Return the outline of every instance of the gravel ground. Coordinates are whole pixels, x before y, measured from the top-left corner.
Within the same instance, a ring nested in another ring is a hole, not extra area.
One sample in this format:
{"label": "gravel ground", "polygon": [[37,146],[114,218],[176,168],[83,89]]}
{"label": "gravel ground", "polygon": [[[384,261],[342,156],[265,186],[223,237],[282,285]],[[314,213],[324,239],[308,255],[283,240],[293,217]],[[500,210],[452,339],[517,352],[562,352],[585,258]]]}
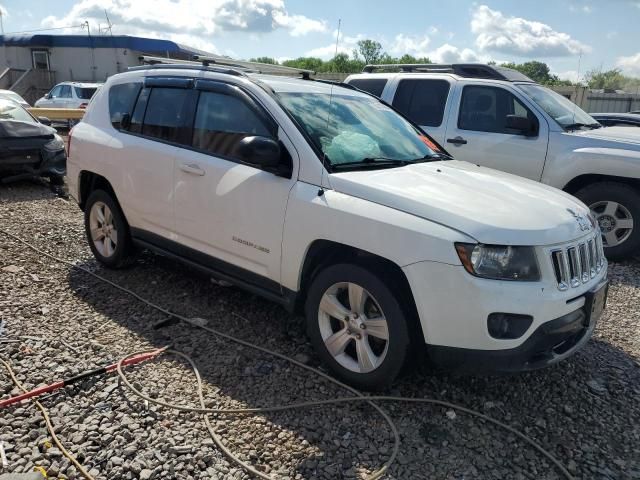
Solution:
{"label": "gravel ground", "polygon": [[[164,316],[82,273],[40,257],[0,233],[0,321],[5,323],[4,337],[20,341],[0,344],[0,357],[10,361],[22,382],[30,388],[113,361],[126,354],[168,344],[192,356],[201,369],[208,404],[213,407],[251,407],[345,395],[337,387],[285,362],[222,341],[192,326],[174,325],[155,330],[152,326]],[[557,456],[578,479],[640,479],[640,262],[610,266],[611,287],[608,308],[588,346],[566,362],[541,371],[511,376],[465,376],[430,370],[427,366],[402,378],[388,394],[433,397],[477,409],[525,432]],[[92,259],[84,237],[81,212],[74,203],[55,196],[43,185],[23,183],[0,187],[0,226],[46,250],[88,267],[183,315],[205,318],[210,326],[318,366],[299,322],[280,307],[234,288],[225,288],[165,258],[143,253],[133,268],[116,272],[102,270]],[[144,405],[111,375],[82,383],[43,399],[60,439],[98,479],[249,478],[215,449],[199,416]],[[380,466],[391,454],[392,437],[384,421],[365,405],[347,405],[310,410],[240,417],[213,417],[214,427],[232,450],[275,478],[360,478]],[[511,435],[460,413],[455,415],[442,408],[404,405],[384,405],[399,427],[402,441],[400,456],[386,478],[487,479],[560,479],[548,461]],[[26,472],[39,465],[48,470],[49,478],[79,478],[78,474],[56,447],[49,447],[47,432],[38,410],[28,403],[1,411],[0,436],[8,457],[8,466],[0,472]],[[193,375],[179,360],[168,356],[130,369],[131,378],[152,395],[178,402],[196,404]],[[0,397],[18,393],[3,370],[0,374]]]}

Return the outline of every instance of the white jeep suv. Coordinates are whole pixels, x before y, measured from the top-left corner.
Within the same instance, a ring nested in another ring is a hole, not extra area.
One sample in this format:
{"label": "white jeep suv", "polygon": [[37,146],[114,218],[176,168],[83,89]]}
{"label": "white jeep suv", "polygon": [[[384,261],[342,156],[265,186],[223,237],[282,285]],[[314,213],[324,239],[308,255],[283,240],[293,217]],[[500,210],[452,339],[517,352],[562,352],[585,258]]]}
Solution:
{"label": "white jeep suv", "polygon": [[360,388],[381,388],[391,383],[416,348],[425,346],[433,361],[465,369],[520,370],[542,367],[571,355],[588,341],[605,304],[607,288],[605,259],[598,227],[586,206],[565,192],[522,178],[449,158],[442,148],[404,117],[373,96],[354,89],[312,80],[261,75],[205,66],[165,65],[139,68],[111,77],[89,105],[84,120],[71,131],[67,182],[85,214],[86,232],[95,258],[110,268],[128,264],[136,246],[166,254],[306,315],[308,333],[320,357],[339,377]]}

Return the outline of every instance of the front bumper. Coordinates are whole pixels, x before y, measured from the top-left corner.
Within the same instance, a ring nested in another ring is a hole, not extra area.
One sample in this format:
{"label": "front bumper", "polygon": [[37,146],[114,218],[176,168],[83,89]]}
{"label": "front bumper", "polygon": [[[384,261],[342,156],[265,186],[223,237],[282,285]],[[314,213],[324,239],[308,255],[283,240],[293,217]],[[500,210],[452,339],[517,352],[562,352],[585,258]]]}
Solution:
{"label": "front bumper", "polygon": [[33,177],[64,176],[66,173],[66,153],[64,149],[53,151],[41,148],[39,153],[35,152],[27,154],[22,154],[18,152],[13,156],[7,156],[0,159],[0,177],[9,180],[18,177]]}
{"label": "front bumper", "polygon": [[585,303],[583,307],[560,317],[542,324],[518,347],[502,350],[482,350],[428,345],[429,356],[434,363],[448,368],[467,371],[482,372],[492,371],[499,372],[512,372],[538,369],[561,361],[581,349],[591,337],[606,301],[608,284],[606,279],[585,295]]}

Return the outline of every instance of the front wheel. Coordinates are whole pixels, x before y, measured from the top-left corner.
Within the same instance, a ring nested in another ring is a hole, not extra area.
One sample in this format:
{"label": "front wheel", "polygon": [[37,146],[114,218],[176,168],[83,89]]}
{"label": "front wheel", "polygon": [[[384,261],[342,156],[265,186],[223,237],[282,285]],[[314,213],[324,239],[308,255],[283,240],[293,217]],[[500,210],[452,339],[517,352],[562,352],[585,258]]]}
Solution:
{"label": "front wheel", "polygon": [[601,230],[604,250],[606,257],[611,260],[622,260],[640,252],[640,193],[630,185],[614,182],[599,182],[587,186],[576,193],[576,197],[583,201],[589,207],[599,224]]}
{"label": "front wheel", "polygon": [[407,319],[393,291],[374,274],[359,266],[348,264],[340,264],[328,267],[316,276],[309,287],[305,310],[309,337],[319,355],[338,377],[357,388],[368,390],[378,390],[389,386],[398,375],[409,356],[410,344]]}

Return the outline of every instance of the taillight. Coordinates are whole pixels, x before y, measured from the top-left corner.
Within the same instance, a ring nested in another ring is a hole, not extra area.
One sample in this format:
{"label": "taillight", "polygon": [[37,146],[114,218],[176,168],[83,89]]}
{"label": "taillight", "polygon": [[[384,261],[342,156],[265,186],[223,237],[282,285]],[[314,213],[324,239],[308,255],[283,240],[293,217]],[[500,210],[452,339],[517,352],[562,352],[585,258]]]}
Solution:
{"label": "taillight", "polygon": [[79,108],[82,109],[86,109],[86,108],[88,105],[88,103],[83,103],[79,105]]}

